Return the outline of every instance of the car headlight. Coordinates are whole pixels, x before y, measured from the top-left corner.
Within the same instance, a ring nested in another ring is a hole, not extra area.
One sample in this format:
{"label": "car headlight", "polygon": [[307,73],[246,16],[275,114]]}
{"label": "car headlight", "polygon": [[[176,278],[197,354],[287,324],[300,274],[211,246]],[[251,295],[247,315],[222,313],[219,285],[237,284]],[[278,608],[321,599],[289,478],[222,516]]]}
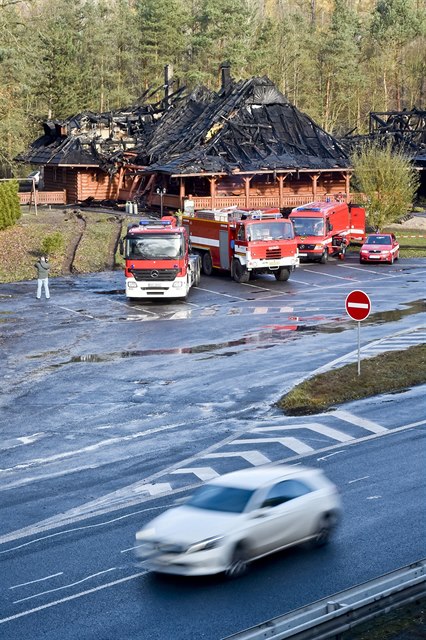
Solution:
{"label": "car headlight", "polygon": [[192,553],[212,549],[218,546],[221,542],[223,540],[223,536],[215,536],[217,537],[208,538],[202,541],[193,544],[188,547],[187,553]]}

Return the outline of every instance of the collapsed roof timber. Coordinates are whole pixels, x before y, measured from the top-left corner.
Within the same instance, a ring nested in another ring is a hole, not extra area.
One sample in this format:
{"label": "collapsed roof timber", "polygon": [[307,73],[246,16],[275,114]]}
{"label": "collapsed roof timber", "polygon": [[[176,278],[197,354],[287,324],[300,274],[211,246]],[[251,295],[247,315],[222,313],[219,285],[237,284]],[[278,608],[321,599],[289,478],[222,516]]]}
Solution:
{"label": "collapsed roof timber", "polygon": [[426,167],[426,111],[414,107],[410,110],[379,112],[371,112],[369,119],[369,135],[355,135],[347,134],[341,141],[345,149],[350,150],[357,147],[364,142],[377,142],[381,144],[390,143],[394,149],[401,149],[409,156],[418,168]]}

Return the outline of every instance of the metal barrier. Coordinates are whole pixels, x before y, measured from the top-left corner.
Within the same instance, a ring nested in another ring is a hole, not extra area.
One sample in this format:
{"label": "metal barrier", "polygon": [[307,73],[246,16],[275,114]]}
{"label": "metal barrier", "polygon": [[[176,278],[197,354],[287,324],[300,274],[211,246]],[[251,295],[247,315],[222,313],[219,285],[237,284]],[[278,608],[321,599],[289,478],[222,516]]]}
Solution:
{"label": "metal barrier", "polygon": [[352,629],[358,625],[382,614],[419,599],[426,595],[426,560],[422,560],[375,579],[283,615],[264,622],[256,626],[227,637],[222,640],[284,640],[290,638],[294,640],[327,640]]}

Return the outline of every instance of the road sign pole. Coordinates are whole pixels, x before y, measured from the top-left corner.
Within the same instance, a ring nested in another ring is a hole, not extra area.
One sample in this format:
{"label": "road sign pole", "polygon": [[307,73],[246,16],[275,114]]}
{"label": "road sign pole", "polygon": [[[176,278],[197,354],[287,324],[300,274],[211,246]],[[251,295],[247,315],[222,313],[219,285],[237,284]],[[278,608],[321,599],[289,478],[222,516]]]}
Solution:
{"label": "road sign pole", "polygon": [[358,321],[358,375],[360,375],[360,336],[360,329],[361,323],[362,322]]}

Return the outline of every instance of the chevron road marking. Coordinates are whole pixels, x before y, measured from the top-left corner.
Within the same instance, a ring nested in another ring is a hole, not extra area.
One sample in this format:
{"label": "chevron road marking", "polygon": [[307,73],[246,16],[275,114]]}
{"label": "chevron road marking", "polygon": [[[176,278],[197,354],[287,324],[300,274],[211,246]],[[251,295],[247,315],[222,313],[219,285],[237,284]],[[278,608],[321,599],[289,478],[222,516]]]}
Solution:
{"label": "chevron road marking", "polygon": [[315,432],[329,437],[340,442],[346,442],[354,439],[354,437],[336,429],[317,423],[303,423],[296,426],[284,426],[264,427],[252,429],[252,432],[259,432],[284,431],[291,430],[308,429]]}
{"label": "chevron road marking", "polygon": [[182,468],[175,470],[170,473],[175,474],[186,474],[190,473],[195,475],[203,481],[205,481],[219,476],[220,474],[210,467],[198,467],[196,468]]}
{"label": "chevron road marking", "polygon": [[302,453],[313,452],[314,450],[313,448],[307,445],[300,440],[296,438],[290,437],[285,437],[283,438],[263,438],[241,439],[236,440],[232,441],[231,445],[240,444],[269,443],[273,443],[276,442],[300,454]]}
{"label": "chevron road marking", "polygon": [[388,431],[388,429],[370,420],[357,416],[347,411],[343,410],[335,410],[330,414],[352,424],[354,424],[366,430],[376,434],[383,433]]}
{"label": "chevron road marking", "polygon": [[204,458],[222,458],[241,457],[254,466],[256,466],[269,463],[271,460],[260,452],[255,450],[256,451],[237,451],[217,453],[212,453],[201,456]]}

